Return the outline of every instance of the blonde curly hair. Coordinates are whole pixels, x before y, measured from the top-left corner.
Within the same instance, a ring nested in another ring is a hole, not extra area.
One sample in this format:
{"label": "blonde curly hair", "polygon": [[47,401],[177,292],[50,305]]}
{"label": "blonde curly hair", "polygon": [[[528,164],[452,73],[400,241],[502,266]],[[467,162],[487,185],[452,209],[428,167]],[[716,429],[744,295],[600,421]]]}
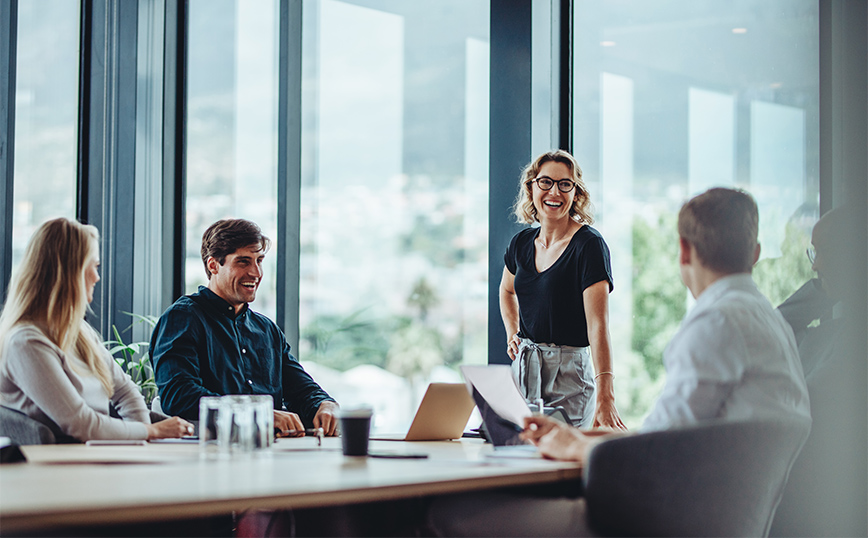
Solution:
{"label": "blonde curly hair", "polygon": [[577,222],[590,225],[594,222],[589,194],[582,178],[582,169],[571,154],[563,150],[558,149],[544,153],[526,166],[520,177],[519,192],[513,207],[514,214],[519,222],[526,224],[532,224],[539,221],[536,208],[533,203],[532,183],[539,173],[542,166],[548,162],[556,162],[566,165],[571,173],[570,179],[576,184],[574,197],[569,213],[571,218]]}

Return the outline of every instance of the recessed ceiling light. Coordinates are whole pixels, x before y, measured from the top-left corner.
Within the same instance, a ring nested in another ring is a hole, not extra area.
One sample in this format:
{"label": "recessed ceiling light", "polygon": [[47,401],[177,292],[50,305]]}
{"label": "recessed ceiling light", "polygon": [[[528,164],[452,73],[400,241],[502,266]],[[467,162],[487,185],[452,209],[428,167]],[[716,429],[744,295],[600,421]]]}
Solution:
{"label": "recessed ceiling light", "polygon": [[745,28],[733,28],[732,31],[732,33],[737,34],[745,34],[747,33],[747,29]]}
{"label": "recessed ceiling light", "polygon": [[616,45],[616,42],[612,41],[601,41],[600,44],[601,46],[606,47],[612,47]]}

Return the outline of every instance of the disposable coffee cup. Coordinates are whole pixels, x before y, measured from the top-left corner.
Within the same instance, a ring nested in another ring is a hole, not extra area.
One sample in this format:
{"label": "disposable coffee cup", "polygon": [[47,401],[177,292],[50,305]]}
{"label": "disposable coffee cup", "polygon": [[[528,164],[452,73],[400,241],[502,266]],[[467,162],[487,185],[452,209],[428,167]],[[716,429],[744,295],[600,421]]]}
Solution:
{"label": "disposable coffee cup", "polygon": [[373,413],[372,408],[358,408],[354,409],[343,409],[339,411],[339,416],[341,428],[341,433],[343,453],[346,456],[366,456],[368,453],[368,448],[371,418]]}

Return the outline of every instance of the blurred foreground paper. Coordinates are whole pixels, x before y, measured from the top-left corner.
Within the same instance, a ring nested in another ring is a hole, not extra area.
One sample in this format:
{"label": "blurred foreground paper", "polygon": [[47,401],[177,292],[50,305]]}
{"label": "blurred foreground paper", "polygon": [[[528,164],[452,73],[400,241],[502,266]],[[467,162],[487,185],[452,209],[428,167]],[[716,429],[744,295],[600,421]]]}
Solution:
{"label": "blurred foreground paper", "polygon": [[[502,418],[523,427],[523,418],[532,414],[526,402],[520,393],[512,374],[511,368],[506,365],[467,365],[460,368],[466,382],[476,389],[485,400],[494,412]],[[471,393],[473,388],[468,387]]]}

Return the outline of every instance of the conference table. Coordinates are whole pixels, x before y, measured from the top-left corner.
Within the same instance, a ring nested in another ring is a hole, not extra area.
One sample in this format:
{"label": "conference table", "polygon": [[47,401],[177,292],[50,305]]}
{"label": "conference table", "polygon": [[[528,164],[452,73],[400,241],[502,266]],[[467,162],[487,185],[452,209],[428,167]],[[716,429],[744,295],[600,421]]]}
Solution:
{"label": "conference table", "polygon": [[129,446],[43,445],[21,447],[29,462],[0,465],[0,532],[5,535],[79,526],[120,525],[216,516],[254,509],[306,509],[415,498],[490,489],[561,483],[581,479],[580,465],[534,458],[506,457],[479,439],[430,442],[371,441],[370,451],[396,455],[427,454],[428,458],[344,457],[339,438],[324,438],[321,447],[313,437],[278,439],[268,454],[203,458],[195,442],[166,442]]}

